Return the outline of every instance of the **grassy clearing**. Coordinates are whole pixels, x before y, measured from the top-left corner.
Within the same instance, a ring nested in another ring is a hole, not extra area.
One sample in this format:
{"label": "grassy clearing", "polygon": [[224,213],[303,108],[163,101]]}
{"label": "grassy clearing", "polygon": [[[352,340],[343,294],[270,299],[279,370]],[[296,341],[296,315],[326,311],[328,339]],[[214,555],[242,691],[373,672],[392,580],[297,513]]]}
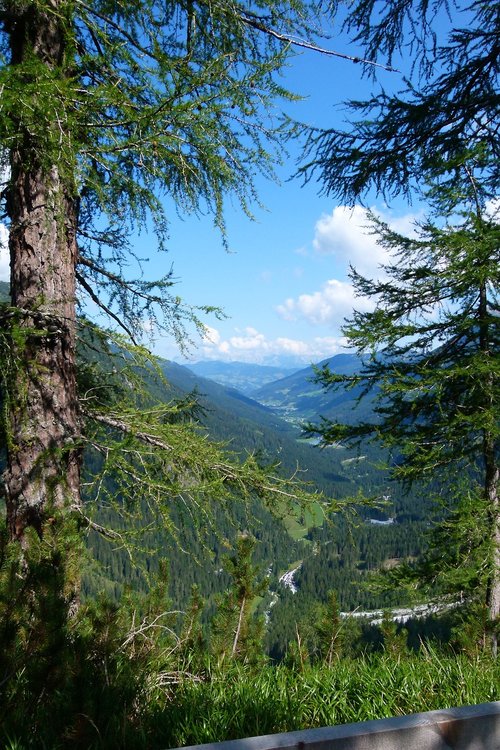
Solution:
{"label": "grassy clearing", "polygon": [[325,519],[324,509],[319,502],[314,502],[304,510],[298,507],[296,514],[289,514],[284,517],[284,524],[290,536],[295,540],[303,539],[311,528],[321,526]]}
{"label": "grassy clearing", "polygon": [[308,531],[308,529],[295,518],[291,516],[289,516],[284,519],[284,524],[287,531],[291,538],[296,541],[304,538]]}

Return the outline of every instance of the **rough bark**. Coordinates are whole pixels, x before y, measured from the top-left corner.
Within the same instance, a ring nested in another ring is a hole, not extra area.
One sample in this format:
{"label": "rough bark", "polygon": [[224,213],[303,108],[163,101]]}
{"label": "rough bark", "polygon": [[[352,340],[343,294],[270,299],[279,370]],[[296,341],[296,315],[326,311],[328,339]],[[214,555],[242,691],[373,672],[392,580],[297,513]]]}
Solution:
{"label": "rough bark", "polygon": [[[10,228],[11,295],[14,314],[10,319],[13,360],[17,365],[12,371],[8,397],[7,444],[7,466],[4,477],[9,536],[24,543],[26,527],[32,526],[42,536],[44,524],[55,510],[79,503],[80,450],[79,445],[80,430],[75,371],[75,281],[77,204],[71,193],[70,181],[56,158],[48,158],[38,135],[32,135],[20,120],[18,140],[11,151],[11,182],[8,197]],[[41,4],[29,3],[9,21],[11,65],[21,64],[27,55],[36,56],[43,65],[61,68],[67,41],[59,10],[62,6],[61,0],[52,0],[45,10],[40,10]],[[60,123],[54,122],[51,127],[60,129]]]}
{"label": "rough bark", "polygon": [[[500,500],[498,495],[499,475],[499,468],[497,462],[497,450],[494,437],[489,430],[485,430],[483,434],[484,492],[488,510],[490,542],[491,546],[486,596],[489,624],[492,630],[491,635],[492,654],[496,658],[498,651],[498,628],[500,624]],[[491,357],[491,351],[490,330],[488,324],[488,312],[489,308],[486,283],[482,283],[479,292],[479,326],[480,348],[485,358]],[[491,372],[485,383],[486,402],[485,406],[487,411],[493,414],[495,409],[494,394],[494,377]],[[481,212],[478,204],[478,217]]]}
{"label": "rough bark", "polygon": [[487,439],[485,443],[486,474],[485,491],[488,504],[491,532],[491,541],[492,549],[491,553],[490,572],[487,589],[487,600],[488,616],[492,629],[492,650],[495,657],[498,653],[498,629],[500,625],[500,502],[498,494],[498,487],[500,478],[498,466],[495,461],[493,440]]}

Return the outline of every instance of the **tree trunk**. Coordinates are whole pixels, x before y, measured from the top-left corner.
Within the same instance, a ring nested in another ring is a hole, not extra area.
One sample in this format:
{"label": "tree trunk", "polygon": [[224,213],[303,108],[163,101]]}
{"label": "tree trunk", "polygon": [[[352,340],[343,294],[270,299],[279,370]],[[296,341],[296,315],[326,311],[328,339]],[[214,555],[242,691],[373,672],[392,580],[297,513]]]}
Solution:
{"label": "tree trunk", "polygon": [[[7,467],[4,474],[8,526],[10,537],[26,545],[25,530],[31,526],[42,536],[45,524],[58,510],[79,505],[80,465],[80,430],[75,371],[75,344],[76,330],[75,283],[77,204],[73,196],[67,162],[64,166],[51,147],[56,135],[65,146],[67,139],[59,119],[44,123],[36,133],[14,111],[10,115],[16,123],[16,139],[11,151],[11,182],[7,201],[10,224],[11,297],[14,310],[9,322],[11,329],[12,371],[9,376],[7,431]],[[65,46],[68,42],[61,0],[49,0],[44,8],[41,3],[18,4],[21,10],[8,16],[5,26],[10,35],[11,63],[21,69],[26,60],[35,58],[40,70],[56,71],[56,77],[64,68]],[[26,66],[26,81],[35,89],[37,81]],[[39,110],[55,111],[53,102],[41,101]],[[40,89],[40,97],[50,97],[48,86]]]}
{"label": "tree trunk", "polygon": [[241,631],[245,610],[246,599],[244,596],[240,604],[240,608],[238,622],[233,643],[231,656],[234,658],[237,652]]}
{"label": "tree trunk", "polygon": [[493,440],[485,440],[486,477],[485,486],[485,492],[488,505],[491,533],[491,547],[490,568],[487,589],[487,599],[488,617],[492,632],[492,651],[495,658],[498,653],[498,630],[500,626],[500,503],[498,495],[499,475],[499,470],[495,460]]}
{"label": "tree trunk", "polygon": [[[498,494],[499,476],[499,468],[497,462],[497,449],[493,434],[488,430],[484,430],[483,435],[484,485],[484,494],[488,511],[490,544],[491,544],[486,595],[486,604],[491,635],[492,654],[496,658],[498,651],[498,630],[500,626],[500,502]],[[483,282],[479,290],[479,327],[480,349],[485,359],[491,359],[491,347],[489,322],[489,307],[486,282]],[[485,413],[495,414],[495,394],[493,368],[490,364],[490,370],[485,383]],[[478,218],[481,218],[480,208],[478,205]]]}

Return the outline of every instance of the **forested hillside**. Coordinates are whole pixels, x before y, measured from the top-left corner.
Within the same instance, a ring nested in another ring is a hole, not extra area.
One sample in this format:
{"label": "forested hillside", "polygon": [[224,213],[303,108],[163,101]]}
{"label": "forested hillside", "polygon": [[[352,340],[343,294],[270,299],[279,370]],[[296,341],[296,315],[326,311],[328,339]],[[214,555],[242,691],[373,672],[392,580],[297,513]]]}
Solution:
{"label": "forested hillside", "polygon": [[[365,586],[367,574],[402,560],[415,558],[423,550],[425,533],[435,510],[417,491],[409,492],[389,482],[384,465],[389,456],[367,444],[362,450],[347,450],[340,447],[323,450],[303,438],[300,426],[307,419],[313,420],[324,414],[354,421],[370,414],[370,402],[358,407],[356,392],[348,391],[333,396],[326,394],[314,384],[314,368],[306,368],[257,390],[255,396],[269,408],[263,424],[260,411],[252,411],[251,402],[246,402],[245,422],[239,422],[234,415],[240,411],[240,398],[234,390],[227,391],[208,381],[196,381],[196,387],[210,395],[211,402],[204,398],[208,413],[204,420],[211,434],[230,440],[233,447],[262,451],[268,460],[279,459],[284,469],[289,470],[298,463],[308,479],[333,498],[364,497],[373,504],[354,506],[355,515],[337,514],[324,523],[321,517],[284,520],[294,540],[289,549],[289,567],[296,570],[292,578],[296,593],[272,578],[271,588],[275,593],[269,621],[268,647],[275,656],[283,655],[289,641],[295,637],[295,626],[316,603],[324,603],[330,590],[336,590],[341,609],[347,611],[405,604],[405,592],[369,592]],[[360,368],[357,356],[345,354],[327,360],[337,373],[352,375]],[[165,372],[176,378],[176,383],[195,385],[195,380],[183,381],[183,369],[164,364]],[[279,432],[264,426],[272,423],[273,412],[284,420],[287,427],[280,421]],[[265,564],[273,564],[257,547],[255,558]],[[214,404],[226,406],[225,414],[214,408]],[[273,566],[273,574],[284,572],[280,566]],[[239,364],[240,372],[244,372],[244,364]]]}
{"label": "forested hillside", "polygon": [[[151,750],[497,700],[500,682],[499,301],[500,142],[498,138],[500,34],[499,4],[485,0],[366,0],[229,2],[8,0],[0,8],[0,230],[9,252],[9,287],[0,284],[0,745],[8,750]],[[251,272],[260,285],[250,292],[244,327],[264,357],[282,351],[319,351],[342,339],[351,352],[264,385],[253,395],[210,382],[151,354],[143,344],[145,332],[182,352],[215,320],[222,323],[212,342],[219,352],[241,350],[223,322],[226,290],[239,296]],[[356,220],[348,231],[322,231],[323,216],[303,236],[299,224],[306,205],[284,199],[278,225],[248,244],[249,258],[234,277],[219,270],[207,233],[214,231],[228,251],[245,231],[232,209],[248,217],[267,203],[265,179],[281,181],[295,171],[304,189],[319,188],[318,212],[363,212],[377,250],[362,241]],[[295,105],[313,78],[293,73],[295,50],[327,60],[326,87],[311,60],[322,109],[303,118]],[[256,306],[266,288],[300,339],[285,338]],[[192,278],[195,301],[178,294],[179,254]],[[214,265],[220,290],[210,302],[203,295],[215,291],[197,258]],[[191,241],[175,219],[204,220]],[[302,276],[302,264],[316,252],[314,276]],[[353,100],[341,103],[337,85],[346,83]],[[341,276],[340,255],[350,264],[348,279]]]}
{"label": "forested hillside", "polygon": [[[124,584],[132,583],[141,589],[147,587],[139,562],[154,572],[160,557],[168,561],[170,595],[177,606],[186,607],[193,584],[208,601],[205,618],[213,611],[213,597],[228,585],[228,577],[221,569],[221,560],[238,533],[245,529],[257,539],[253,560],[269,575],[270,591],[259,606],[263,612],[269,607],[268,648],[276,657],[284,654],[296,626],[315,603],[324,603],[330,590],[337,591],[341,608],[346,611],[406,604],[404,593],[369,593],[365,586],[367,574],[404,559],[412,559],[421,552],[431,509],[416,492],[406,493],[388,482],[382,453],[367,445],[362,451],[333,448],[323,451],[302,436],[295,410],[293,419],[283,419],[281,415],[288,414],[286,398],[289,393],[293,404],[303,404],[302,396],[311,386],[312,370],[308,369],[268,386],[267,392],[281,393],[279,415],[272,409],[207,379],[197,378],[187,368],[161,360],[161,367],[168,383],[151,385],[156,395],[168,400],[194,391],[201,408],[198,418],[212,439],[223,440],[237,453],[257,452],[261,460],[267,463],[279,462],[279,470],[289,474],[299,468],[301,477],[335,500],[369,499],[369,506],[350,504],[348,516],[338,513],[332,516],[322,504],[283,515],[280,507],[273,516],[256,501],[246,510],[236,502],[230,515],[217,513],[217,525],[207,545],[201,544],[194,526],[173,512],[181,533],[182,547],[170,536],[158,531],[148,531],[146,546],[157,554],[140,553],[135,567],[127,554],[113,551],[109,543],[94,535],[92,543],[96,557],[102,565],[101,573],[86,576],[86,591],[91,594],[97,584],[118,596]],[[344,413],[354,408],[354,396],[348,393],[335,399]],[[352,374],[358,363],[355,357],[341,356],[339,366]],[[287,570],[293,570],[294,595],[279,579]],[[307,415],[317,417],[311,406],[313,399],[307,399]],[[329,414],[336,408],[330,403]]]}
{"label": "forested hillside", "polygon": [[[355,391],[329,396],[315,386],[313,368],[307,368],[267,384],[256,391],[256,400],[207,378],[196,376],[190,369],[162,359],[160,364],[165,380],[150,377],[149,387],[152,397],[167,402],[194,393],[200,409],[196,417],[211,439],[222,441],[237,454],[257,453],[262,463],[279,465],[279,470],[287,475],[299,470],[300,477],[335,501],[363,496],[372,500],[375,507],[355,506],[356,516],[329,515],[327,507],[320,504],[290,514],[277,507],[273,515],[256,500],[246,508],[236,502],[230,515],[216,510],[216,524],[208,540],[202,541],[188,517],[183,516],[180,508],[171,510],[180,537],[167,533],[159,525],[148,530],[133,556],[101,535],[91,531],[89,541],[94,560],[83,576],[83,593],[90,597],[103,590],[115,600],[121,597],[126,586],[147,591],[149,575],[156,571],[160,560],[168,561],[169,593],[176,607],[186,607],[195,585],[206,600],[205,621],[214,610],[214,597],[228,587],[229,580],[220,562],[240,531],[247,530],[258,540],[253,554],[256,563],[270,574],[270,592],[259,605],[263,612],[270,606],[267,645],[273,656],[281,658],[294,634],[295,625],[315,603],[325,602],[330,589],[337,592],[341,609],[347,611],[405,604],[403,594],[369,593],[364,584],[367,573],[403,559],[415,558],[422,550],[432,508],[415,492],[405,493],[388,482],[382,452],[369,445],[361,451],[333,447],[324,451],[302,437],[301,424],[322,414],[352,420],[369,413],[369,402],[357,408]],[[338,374],[354,374],[361,363],[354,355],[337,355],[328,361]],[[292,569],[295,594],[278,579]],[[237,377],[245,379],[247,367],[251,378],[256,376],[254,367],[239,364]],[[99,519],[105,525],[111,520],[112,512],[101,509]],[[115,352],[115,359],[104,364],[111,370],[121,359]],[[0,294],[8,298],[8,284],[0,283]],[[91,470],[93,461],[89,453],[86,463]],[[391,521],[381,526],[373,521]]]}
{"label": "forested hillside", "polygon": [[[199,585],[201,593],[209,599],[227,585],[227,576],[220,572],[222,556],[238,531],[249,529],[257,540],[255,560],[271,573],[271,587],[279,596],[273,608],[273,624],[282,620],[280,601],[291,596],[277,579],[298,561],[303,565],[295,577],[300,597],[322,601],[331,587],[339,591],[341,606],[347,610],[362,606],[378,606],[385,598],[369,596],[359,587],[360,571],[371,568],[369,549],[377,550],[380,562],[416,554],[421,547],[428,510],[416,496],[402,495],[388,485],[381,455],[371,447],[362,453],[340,449],[319,450],[310,442],[303,439],[299,425],[302,418],[315,416],[323,405],[330,415],[336,404],[327,405],[311,381],[313,371],[308,368],[269,385],[258,394],[266,405],[206,378],[198,378],[187,368],[168,361],[160,362],[166,380],[161,382],[152,377],[150,383],[151,394],[167,402],[194,392],[201,408],[198,418],[212,439],[226,442],[232,451],[242,454],[256,452],[263,463],[276,464],[285,475],[300,470],[300,477],[335,501],[355,497],[360,494],[390,503],[383,509],[359,508],[360,517],[349,525],[338,515],[324,524],[326,508],[319,505],[304,511],[297,507],[295,515],[284,514],[279,507],[273,516],[256,501],[246,511],[236,503],[232,517],[220,512],[210,543],[201,543],[195,529],[174,510],[173,515],[181,534],[181,543],[159,529],[148,532],[134,558],[97,533],[91,533],[89,538],[98,566],[92,565],[84,575],[83,590],[89,596],[102,589],[119,598],[125,584],[144,590],[148,587],[144,570],[154,572],[160,559],[168,559],[170,592],[174,602],[181,607],[187,604],[193,584]],[[332,359],[340,372],[353,372],[358,363],[352,355],[341,355]],[[348,393],[335,400],[345,412],[354,408],[354,396]],[[391,526],[377,527],[369,519],[395,518]],[[0,293],[8,297],[8,284],[1,283]],[[104,524],[109,519],[104,508],[99,517]],[[403,534],[407,545],[402,550],[398,540]],[[323,556],[334,552],[325,565]],[[359,526],[364,529],[361,544]],[[320,566],[322,574],[313,573]]]}
{"label": "forested hillside", "polygon": [[[258,401],[271,407],[290,421],[294,421],[299,425],[308,420],[317,419],[319,415],[349,422],[362,420],[370,410],[370,398],[358,403],[358,399],[361,393],[361,388],[344,389],[335,394],[326,392],[315,380],[315,369],[310,366],[286,377],[266,385],[255,392],[254,396]],[[333,373],[342,376],[351,376],[360,370],[361,361],[356,354],[338,354],[315,365],[319,370],[327,364]]]}

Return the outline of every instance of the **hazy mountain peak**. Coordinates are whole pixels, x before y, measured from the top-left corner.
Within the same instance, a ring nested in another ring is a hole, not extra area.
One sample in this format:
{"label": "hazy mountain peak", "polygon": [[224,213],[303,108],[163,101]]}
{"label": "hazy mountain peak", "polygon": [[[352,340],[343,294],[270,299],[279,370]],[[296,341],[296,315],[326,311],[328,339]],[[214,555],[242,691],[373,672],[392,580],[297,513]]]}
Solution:
{"label": "hazy mountain peak", "polygon": [[191,363],[186,365],[195,375],[207,378],[227,387],[231,387],[247,395],[252,395],[263,386],[280,379],[294,372],[294,368],[239,362],[235,361],[230,362],[214,360]]}

